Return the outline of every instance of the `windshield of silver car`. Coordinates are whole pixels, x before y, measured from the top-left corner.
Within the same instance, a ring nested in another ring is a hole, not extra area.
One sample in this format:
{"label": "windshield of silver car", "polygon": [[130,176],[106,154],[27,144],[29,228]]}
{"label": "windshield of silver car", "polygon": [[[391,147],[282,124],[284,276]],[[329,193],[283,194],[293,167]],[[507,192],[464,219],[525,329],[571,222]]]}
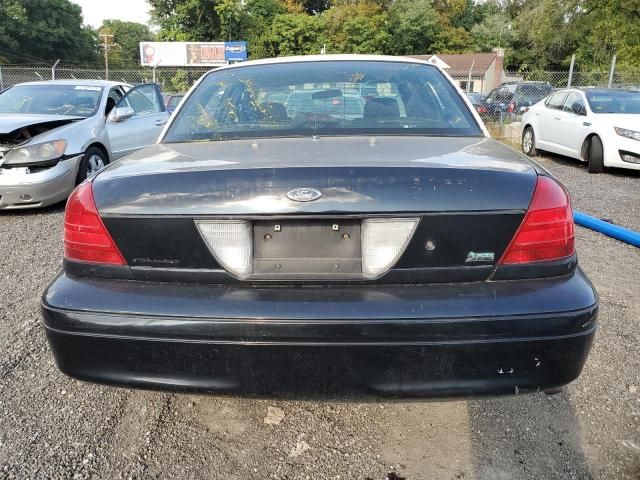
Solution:
{"label": "windshield of silver car", "polygon": [[102,87],[81,85],[43,85],[18,85],[10,88],[0,94],[0,113],[27,114],[41,114],[64,115],[83,117],[90,117],[97,111],[102,93]]}
{"label": "windshield of silver car", "polygon": [[318,135],[350,135],[373,134],[472,136],[481,136],[482,132],[460,95],[453,86],[437,68],[430,65],[388,61],[313,61],[245,66],[211,72],[204,78],[177,113],[163,140],[168,143],[246,138]]}

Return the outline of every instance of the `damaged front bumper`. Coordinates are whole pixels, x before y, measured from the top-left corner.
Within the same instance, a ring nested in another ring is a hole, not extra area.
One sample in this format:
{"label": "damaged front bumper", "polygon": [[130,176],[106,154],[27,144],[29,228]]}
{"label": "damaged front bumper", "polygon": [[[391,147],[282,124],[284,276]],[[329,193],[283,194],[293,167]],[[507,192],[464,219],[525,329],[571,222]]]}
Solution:
{"label": "damaged front bumper", "polygon": [[61,161],[52,167],[33,169],[26,167],[0,168],[0,210],[32,208],[43,207],[57,203],[66,199],[75,186],[78,168],[82,155],[80,155]]}

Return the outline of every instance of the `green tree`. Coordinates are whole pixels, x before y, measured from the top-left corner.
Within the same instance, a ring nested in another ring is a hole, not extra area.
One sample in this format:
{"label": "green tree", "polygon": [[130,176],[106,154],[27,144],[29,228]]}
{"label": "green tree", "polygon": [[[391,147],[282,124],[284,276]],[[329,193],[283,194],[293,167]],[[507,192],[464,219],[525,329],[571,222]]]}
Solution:
{"label": "green tree", "polygon": [[248,47],[250,58],[264,58],[274,55],[269,33],[274,19],[277,15],[286,13],[286,5],[279,0],[249,0],[245,6],[242,19],[242,25],[243,31],[248,42]]}
{"label": "green tree", "polygon": [[225,40],[221,32],[219,15],[215,7],[219,3],[215,0],[147,0],[151,7],[152,20],[160,27],[159,39],[169,41],[218,41]]}
{"label": "green tree", "polygon": [[471,34],[461,27],[455,27],[450,25],[446,25],[440,29],[434,44],[434,51],[440,53],[462,53],[470,51],[473,49],[473,40]]}
{"label": "green tree", "polygon": [[334,6],[322,14],[324,19],[325,33],[327,40],[327,53],[357,53],[382,54],[387,52],[391,36],[388,31],[389,18],[387,13],[380,5],[367,0],[360,0],[353,3],[344,3]]}
{"label": "green tree", "polygon": [[190,89],[190,84],[188,72],[184,70],[177,70],[175,74],[169,79],[168,84],[168,91],[173,92],[185,92]]}
{"label": "green tree", "polygon": [[575,51],[576,45],[581,40],[582,34],[577,26],[583,12],[578,0],[527,0],[513,22],[513,63],[527,69],[535,68],[544,69],[562,69],[567,68],[571,54]]}
{"label": "green tree", "polygon": [[245,16],[246,28],[249,34],[258,36],[264,33],[270,26],[275,16],[286,12],[286,7],[280,0],[249,0],[246,4],[244,10]]}
{"label": "green tree", "polygon": [[97,39],[96,34],[91,28],[83,26],[83,19],[80,7],[68,0],[1,0],[0,5],[0,54],[5,60],[20,63],[32,63],[38,60],[52,62],[58,59],[68,62],[94,62],[98,61]]}
{"label": "green tree", "polygon": [[396,0],[389,8],[389,30],[393,40],[389,48],[389,53],[399,55],[423,54],[434,53],[434,45],[440,32],[440,19],[438,13],[433,7],[431,0]]}
{"label": "green tree", "polygon": [[117,20],[104,20],[102,25],[99,29],[100,33],[106,33],[114,35],[113,41],[115,45],[110,51],[110,64],[115,68],[123,68],[138,65],[140,61],[139,46],[140,42],[153,40],[154,36],[146,25],[140,23]]}
{"label": "green tree", "polygon": [[473,39],[474,49],[480,52],[491,52],[493,48],[498,47],[505,48],[512,44],[513,34],[509,18],[504,13],[497,13],[488,16],[479,23],[474,25],[471,30],[471,34]]}
{"label": "green tree", "polygon": [[579,65],[605,69],[609,68],[612,55],[617,54],[617,65],[623,68],[637,68],[640,55],[640,3],[632,0],[590,0],[586,2],[584,13],[579,23],[580,28],[583,33],[581,41],[577,43],[576,53]]}
{"label": "green tree", "polygon": [[321,15],[309,15],[304,13],[296,14],[280,14],[275,16],[268,33],[265,35],[264,40],[263,48],[271,54],[279,56],[313,54],[319,53],[323,43],[325,43],[323,19]]}
{"label": "green tree", "polygon": [[241,30],[241,20],[243,17],[243,12],[240,7],[238,0],[220,0],[215,9],[218,15],[220,23],[220,30],[219,35],[222,40],[233,40],[237,38]]}

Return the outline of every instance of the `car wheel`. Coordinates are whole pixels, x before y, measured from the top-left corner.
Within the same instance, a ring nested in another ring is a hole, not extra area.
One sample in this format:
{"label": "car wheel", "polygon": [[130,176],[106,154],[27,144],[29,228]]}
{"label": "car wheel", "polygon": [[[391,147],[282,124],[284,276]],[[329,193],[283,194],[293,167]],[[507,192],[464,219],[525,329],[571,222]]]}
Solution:
{"label": "car wheel", "polygon": [[100,149],[96,147],[90,147],[85,152],[81,161],[78,172],[76,182],[78,184],[97,173],[109,163],[104,152]]}
{"label": "car wheel", "polygon": [[522,149],[525,154],[529,156],[533,157],[537,155],[537,150],[535,146],[535,137],[534,132],[532,127],[526,127],[523,132],[522,139]]}
{"label": "car wheel", "polygon": [[591,140],[589,148],[588,165],[588,173],[602,173],[604,169],[604,152],[602,142],[598,136],[594,136]]}

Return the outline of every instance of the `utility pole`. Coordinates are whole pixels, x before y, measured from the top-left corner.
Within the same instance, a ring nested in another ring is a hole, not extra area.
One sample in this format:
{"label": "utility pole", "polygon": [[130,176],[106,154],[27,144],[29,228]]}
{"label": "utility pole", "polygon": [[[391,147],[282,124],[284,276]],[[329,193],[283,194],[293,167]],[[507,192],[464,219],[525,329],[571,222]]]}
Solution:
{"label": "utility pole", "polygon": [[609,77],[608,84],[608,88],[611,88],[614,77],[617,55],[613,54],[612,60]]}
{"label": "utility pole", "polygon": [[98,36],[103,39],[103,44],[105,63],[105,77],[108,81],[109,77],[109,64],[108,55],[110,48],[116,45],[112,41],[114,37],[114,34],[103,33]]}
{"label": "utility pole", "polygon": [[468,74],[468,78],[467,83],[466,90],[467,96],[470,92],[470,88],[472,80],[472,74],[475,63],[475,59],[474,59],[469,70]]}
{"label": "utility pole", "polygon": [[56,68],[60,61],[60,59],[58,59],[54,64],[51,69],[51,74],[52,80],[55,80],[55,76]]}
{"label": "utility pole", "polygon": [[570,88],[572,83],[572,79],[574,68],[575,63],[575,59],[576,55],[574,53],[571,58],[569,74],[567,85],[567,88]]}

